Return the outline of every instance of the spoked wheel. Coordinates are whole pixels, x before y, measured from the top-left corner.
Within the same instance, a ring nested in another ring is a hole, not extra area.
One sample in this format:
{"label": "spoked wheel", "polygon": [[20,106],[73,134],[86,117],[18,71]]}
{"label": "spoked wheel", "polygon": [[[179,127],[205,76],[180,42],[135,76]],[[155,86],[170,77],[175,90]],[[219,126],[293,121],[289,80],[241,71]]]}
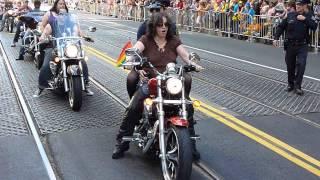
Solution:
{"label": "spoked wheel", "polygon": [[69,86],[69,94],[68,92],[69,99],[69,103],[71,108],[75,111],[79,111],[82,105],[82,87],[81,80],[80,76],[72,76],[68,78]]}
{"label": "spoked wheel", "polygon": [[168,132],[166,136],[166,146],[167,160],[166,162],[167,172],[163,172],[165,178],[165,174],[168,174],[172,180],[186,180],[190,179],[192,168],[192,159],[191,142],[189,132],[187,128],[183,127],[170,126],[168,130]]}

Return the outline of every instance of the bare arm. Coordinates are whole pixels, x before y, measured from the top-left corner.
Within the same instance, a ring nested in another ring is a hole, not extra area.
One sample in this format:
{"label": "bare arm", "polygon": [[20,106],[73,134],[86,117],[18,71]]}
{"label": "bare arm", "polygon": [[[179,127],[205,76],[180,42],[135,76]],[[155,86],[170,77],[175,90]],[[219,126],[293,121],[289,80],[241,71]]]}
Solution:
{"label": "bare arm", "polygon": [[41,25],[40,30],[43,31],[44,31],[45,28],[48,23],[48,19],[49,19],[50,12],[47,12],[43,17],[41,23]]}
{"label": "bare arm", "polygon": [[145,48],[144,44],[140,41],[137,41],[135,45],[132,47],[135,48],[139,49],[140,52],[143,52]]}
{"label": "bare arm", "polygon": [[[136,44],[131,48],[136,48],[140,51],[138,52],[143,52],[143,51],[145,48],[142,42],[141,41],[137,41]],[[130,62],[134,60],[133,58],[135,58],[133,56],[129,56],[128,58],[127,56],[127,61]],[[129,67],[126,67],[127,70]]]}
{"label": "bare arm", "polygon": [[188,51],[186,50],[182,44],[178,46],[177,49],[176,48],[178,54],[181,58],[186,64],[195,66],[197,71],[199,71],[205,69],[201,66],[190,60],[189,57],[190,56]]}
{"label": "bare arm", "polygon": [[189,59],[189,54],[187,50],[186,50],[182,44],[178,46],[177,49],[176,48],[178,54],[186,64],[190,64],[191,62]]}
{"label": "bare arm", "polygon": [[47,24],[44,29],[42,34],[40,38],[40,42],[41,41],[45,40],[45,38],[52,34],[52,30],[50,24]]}

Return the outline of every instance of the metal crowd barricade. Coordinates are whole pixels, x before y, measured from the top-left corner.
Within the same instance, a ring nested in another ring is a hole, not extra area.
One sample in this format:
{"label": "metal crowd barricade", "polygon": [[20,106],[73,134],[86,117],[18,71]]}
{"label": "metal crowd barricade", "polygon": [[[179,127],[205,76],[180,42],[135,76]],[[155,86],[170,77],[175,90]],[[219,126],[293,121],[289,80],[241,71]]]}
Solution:
{"label": "metal crowd barricade", "polygon": [[[274,35],[276,31],[277,25],[281,22],[281,18],[276,16],[256,15],[253,17],[247,14],[235,14],[224,12],[205,11],[201,13],[193,9],[186,9],[186,10],[174,8],[167,8],[167,12],[172,19],[176,24],[178,28],[193,31],[200,31],[208,33],[214,32],[220,35],[224,35],[230,37],[231,35],[235,35],[239,37],[245,37],[249,40],[262,40],[266,42],[274,40]],[[111,8],[105,3],[92,3],[82,0],[78,9],[80,9],[92,13],[98,13],[102,15],[113,15],[114,17],[118,17],[122,19],[138,21],[143,21],[149,17],[149,11],[147,7],[141,6],[133,6],[125,5],[125,1],[123,0],[118,4],[113,4]],[[316,32],[311,32],[311,46],[318,50],[319,46],[319,24]],[[200,18],[199,15],[203,15]]]}
{"label": "metal crowd barricade", "polygon": [[320,47],[320,43],[319,39],[320,40],[319,34],[320,26],[319,28],[320,22],[318,22],[318,26],[316,31],[312,31],[310,34],[311,34],[311,47],[315,48],[315,50],[318,50]]}

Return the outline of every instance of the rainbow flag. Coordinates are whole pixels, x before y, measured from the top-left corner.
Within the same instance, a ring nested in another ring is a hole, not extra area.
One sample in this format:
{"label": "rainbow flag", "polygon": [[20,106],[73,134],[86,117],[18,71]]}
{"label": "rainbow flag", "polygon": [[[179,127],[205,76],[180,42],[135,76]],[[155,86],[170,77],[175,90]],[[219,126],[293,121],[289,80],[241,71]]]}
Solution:
{"label": "rainbow flag", "polygon": [[119,67],[125,62],[126,58],[125,50],[132,47],[132,44],[130,40],[129,40],[122,49],[122,50],[118,58],[116,63],[117,67]]}

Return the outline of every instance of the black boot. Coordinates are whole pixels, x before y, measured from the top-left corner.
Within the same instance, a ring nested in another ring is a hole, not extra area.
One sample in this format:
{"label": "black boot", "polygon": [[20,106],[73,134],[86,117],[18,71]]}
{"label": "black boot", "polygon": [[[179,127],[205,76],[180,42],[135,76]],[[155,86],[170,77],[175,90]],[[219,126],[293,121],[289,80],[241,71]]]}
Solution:
{"label": "black boot", "polygon": [[[195,122],[193,117],[194,113],[194,109],[192,105],[190,104],[188,104],[187,107],[188,117],[189,125],[188,129],[189,131],[190,137],[194,137],[196,136],[194,128],[194,124],[196,124],[196,122]],[[200,158],[200,154],[197,150],[196,145],[196,141],[195,139],[191,139],[191,144],[193,159],[194,161],[198,161]],[[186,98],[189,99],[190,101],[190,98]]]}
{"label": "black boot", "polygon": [[[195,139],[191,139],[191,144],[193,159],[194,161],[198,161],[200,158],[200,154],[197,149],[196,146],[196,141]],[[190,137],[194,137],[196,136],[194,128],[194,124],[195,124],[193,116],[192,116],[191,118],[190,115],[188,119],[189,121],[189,126],[188,130],[189,130]],[[193,115],[193,109],[189,109],[189,113],[190,111],[192,115]]]}
{"label": "black boot", "polygon": [[[198,161],[200,158],[201,157],[199,152],[198,151],[196,147],[196,140],[192,139],[191,140],[191,145],[192,151],[193,161]],[[189,133],[191,137],[197,136],[195,134],[195,132],[193,126],[194,125],[190,126],[189,127]]]}
{"label": "black boot", "polygon": [[126,142],[118,141],[116,145],[115,146],[114,151],[113,149],[112,159],[118,159],[123,157],[124,156],[124,152],[128,151],[129,149],[129,142]]}
{"label": "black boot", "polygon": [[122,139],[122,137],[126,135],[128,133],[127,131],[120,128],[120,129],[117,135],[116,142],[117,140],[115,147],[113,151],[112,158],[113,159],[118,159],[123,157],[124,156],[124,152],[128,151],[129,149],[129,142],[124,142]]}
{"label": "black boot", "polygon": [[23,55],[20,54],[18,58],[15,60],[24,60],[24,59]]}
{"label": "black boot", "polygon": [[142,90],[140,90],[136,92],[134,96],[131,100],[128,107],[125,112],[124,117],[120,126],[120,129],[117,135],[115,148],[113,152],[112,157],[113,159],[117,159],[122,157],[124,156],[124,152],[129,150],[129,142],[127,141],[125,142],[121,139],[125,136],[132,136],[133,134],[135,125],[137,124],[142,115],[142,110],[144,97],[142,93]]}

